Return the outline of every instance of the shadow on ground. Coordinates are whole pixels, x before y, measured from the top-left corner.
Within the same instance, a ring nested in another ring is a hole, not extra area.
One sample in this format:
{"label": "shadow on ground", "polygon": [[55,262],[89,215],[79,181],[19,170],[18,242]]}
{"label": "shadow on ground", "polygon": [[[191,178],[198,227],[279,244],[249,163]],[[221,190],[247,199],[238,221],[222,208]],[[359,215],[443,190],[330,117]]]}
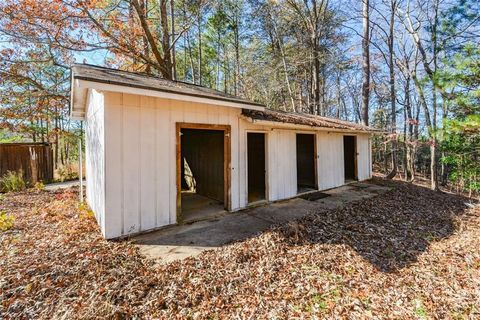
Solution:
{"label": "shadow on ground", "polygon": [[377,197],[367,199],[336,209],[311,215],[292,223],[279,227],[279,231],[290,245],[319,244],[347,244],[378,269],[383,272],[391,272],[403,268],[416,261],[418,256],[424,252],[432,242],[447,238],[456,231],[455,219],[465,213],[469,199],[458,195],[436,192],[426,188],[401,182],[390,182],[394,189]]}
{"label": "shadow on ground", "polygon": [[254,237],[266,231],[278,232],[286,245],[296,246],[310,244],[345,244],[351,247],[380,271],[391,272],[403,268],[416,261],[418,255],[427,250],[430,243],[448,237],[455,232],[455,217],[464,214],[468,199],[457,195],[436,192],[424,187],[401,182],[384,182],[377,179],[366,183],[356,183],[327,191],[329,197],[313,201],[298,198],[283,202],[276,203],[187,225],[178,226],[139,236],[132,239],[140,248],[142,253],[160,263],[165,263],[198,255],[203,251]]}
{"label": "shadow on ground", "polygon": [[216,217],[193,223],[175,226],[138,236],[131,240],[137,244],[145,255],[161,263],[166,263],[176,260],[198,255],[201,251],[220,247],[227,244],[244,240],[251,238],[272,227],[303,218],[315,212],[321,212],[344,206],[350,202],[370,198],[387,191],[388,187],[367,183],[357,183],[325,191],[328,197],[311,201],[299,198],[269,204],[234,213],[224,213]]}

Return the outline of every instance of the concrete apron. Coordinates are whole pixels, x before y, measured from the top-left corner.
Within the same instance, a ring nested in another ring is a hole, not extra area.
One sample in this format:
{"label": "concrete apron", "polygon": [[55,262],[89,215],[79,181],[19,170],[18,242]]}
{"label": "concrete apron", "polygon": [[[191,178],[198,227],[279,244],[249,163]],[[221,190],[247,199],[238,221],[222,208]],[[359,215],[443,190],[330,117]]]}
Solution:
{"label": "concrete apron", "polygon": [[351,202],[373,197],[386,191],[390,188],[364,182],[358,182],[322,192],[331,196],[314,201],[310,201],[298,198],[273,203],[232,213],[227,213],[222,216],[189,224],[173,226],[134,237],[131,240],[147,258],[152,259],[161,264],[196,256],[206,250],[214,249],[227,244],[252,237],[276,224],[283,224],[296,219],[301,218],[313,212],[320,212],[342,207]]}

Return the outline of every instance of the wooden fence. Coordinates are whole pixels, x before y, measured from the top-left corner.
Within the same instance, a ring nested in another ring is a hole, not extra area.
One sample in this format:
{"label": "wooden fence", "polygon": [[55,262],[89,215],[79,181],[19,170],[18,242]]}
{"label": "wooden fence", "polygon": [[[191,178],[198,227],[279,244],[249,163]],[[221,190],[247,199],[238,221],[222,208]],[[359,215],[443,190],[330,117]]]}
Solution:
{"label": "wooden fence", "polygon": [[37,182],[41,181],[45,183],[53,181],[53,151],[51,147],[48,143],[6,143],[4,144],[0,144],[0,178],[8,172],[6,171],[17,171],[22,170],[26,182],[33,185]]}

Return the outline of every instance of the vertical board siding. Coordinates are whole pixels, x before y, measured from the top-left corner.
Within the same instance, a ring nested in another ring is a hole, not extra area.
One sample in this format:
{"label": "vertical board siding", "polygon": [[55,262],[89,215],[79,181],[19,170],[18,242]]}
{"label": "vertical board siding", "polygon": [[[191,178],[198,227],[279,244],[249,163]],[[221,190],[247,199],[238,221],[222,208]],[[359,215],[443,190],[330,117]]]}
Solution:
{"label": "vertical board siding", "polygon": [[140,196],[141,192],[140,175],[141,163],[140,158],[144,156],[141,152],[140,145],[140,108],[137,106],[124,105],[123,130],[122,134],[123,138],[123,148],[122,152],[123,162],[122,170],[124,187],[123,193],[124,223],[124,228],[123,232],[127,234],[134,233],[141,231],[141,222],[142,218],[140,214]]}
{"label": "vertical board siding", "polygon": [[122,94],[106,93],[105,117],[105,164],[106,180],[105,191],[106,195],[105,204],[106,230],[107,238],[113,238],[123,235],[123,197],[118,197],[123,194],[124,187],[122,170],[123,164],[123,118]]}
{"label": "vertical board siding", "polygon": [[228,111],[228,121],[231,127],[230,130],[231,157],[230,166],[230,188],[231,210],[236,210],[240,208],[240,194],[239,182],[240,174],[239,176],[240,156],[245,156],[245,153],[241,154],[239,152],[239,146],[238,142],[239,138],[239,116],[238,118],[239,113],[237,110],[230,108]]}
{"label": "vertical board siding", "polygon": [[104,236],[109,237],[106,231],[105,210],[105,159],[104,112],[104,95],[94,90],[89,90],[87,112],[85,124],[85,129],[86,151],[85,158],[86,162],[87,192],[87,202],[93,211]]}
{"label": "vertical board siding", "polygon": [[53,151],[51,147],[48,143],[5,143],[0,145],[0,178],[4,176],[8,171],[17,172],[22,171],[24,180],[28,183],[32,185],[40,181],[47,183],[53,180]]}
{"label": "vertical board siding", "polygon": [[360,181],[365,180],[371,178],[371,166],[370,153],[371,155],[369,136],[367,135],[357,135],[357,150],[358,178]]}
{"label": "vertical board siding", "polygon": [[319,156],[317,161],[318,173],[318,181],[319,189],[323,190],[336,187],[343,185],[345,181],[344,176],[344,166],[343,143],[343,136],[342,134],[327,132],[319,132],[317,135],[317,152]]}
{"label": "vertical board siding", "polygon": [[[266,194],[267,200],[273,201],[294,197],[297,193],[296,148],[296,133],[306,133],[306,131],[282,129],[259,125],[243,120],[240,116],[241,110],[225,107],[157,98],[150,98],[119,93],[107,92],[105,96],[105,106],[103,110],[103,97],[91,97],[91,107],[87,116],[87,163],[88,197],[106,238],[113,238],[160,227],[176,223],[176,202],[177,198],[176,181],[176,124],[181,122],[215,125],[231,125],[231,162],[229,170],[231,177],[230,192],[232,211],[246,207],[248,203],[248,192],[246,136],[248,131],[264,132],[266,140]],[[343,134],[312,130],[307,132],[316,133],[317,149],[317,173],[318,185],[321,190],[344,185],[343,147]],[[358,170],[359,180],[367,179],[371,174],[371,153],[368,135],[358,135]]]}
{"label": "vertical board siding", "polygon": [[[155,150],[156,146],[155,142],[156,138],[156,122],[154,101],[152,98],[142,97],[140,112],[140,150],[141,154],[140,161],[140,210],[141,224],[140,229],[145,230],[155,228],[157,224],[156,213],[156,196],[155,192],[156,188],[155,173],[157,171],[156,164],[157,163]],[[155,199],[152,201],[149,199]]]}
{"label": "vertical board siding", "polygon": [[[176,223],[176,143],[175,122],[185,122],[211,124],[227,124],[238,129],[238,117],[241,110],[195,103],[117,93],[107,93],[105,111],[107,177],[105,185],[108,223],[109,228],[106,237],[112,238],[148,230],[171,224]],[[231,159],[232,192],[238,192],[236,169],[238,165],[238,152],[236,143],[232,143]],[[239,201],[237,197],[231,196],[232,211],[239,208]],[[236,129],[232,136],[238,134]]]}
{"label": "vertical board siding", "polygon": [[176,209],[176,190],[171,191],[170,187],[172,183],[176,186],[175,160],[171,161],[171,154],[176,152],[175,145],[175,131],[171,123],[170,100],[164,100],[156,99],[155,104],[156,143],[155,148],[156,159],[155,164],[155,175],[156,179],[155,190],[156,214],[156,225],[161,226],[175,223]]}
{"label": "vertical board siding", "polygon": [[268,151],[271,156],[269,158],[269,193],[271,201],[294,197],[297,193],[297,183],[296,160],[296,135],[295,131],[287,130],[273,130],[269,136]]}

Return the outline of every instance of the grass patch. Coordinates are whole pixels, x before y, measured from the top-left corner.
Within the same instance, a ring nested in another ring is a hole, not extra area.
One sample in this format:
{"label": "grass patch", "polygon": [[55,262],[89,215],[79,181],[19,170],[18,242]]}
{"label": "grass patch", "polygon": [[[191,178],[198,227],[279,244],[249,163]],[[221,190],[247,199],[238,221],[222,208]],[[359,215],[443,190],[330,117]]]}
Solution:
{"label": "grass patch", "polygon": [[5,192],[10,192],[21,191],[25,189],[26,187],[26,183],[23,177],[23,172],[24,171],[21,170],[17,171],[7,171],[7,172],[0,180],[0,189]]}
{"label": "grass patch", "polygon": [[7,213],[5,210],[1,210],[0,213],[0,230],[2,231],[6,231],[12,228],[13,228],[15,219],[14,218],[14,217],[8,214]]}

